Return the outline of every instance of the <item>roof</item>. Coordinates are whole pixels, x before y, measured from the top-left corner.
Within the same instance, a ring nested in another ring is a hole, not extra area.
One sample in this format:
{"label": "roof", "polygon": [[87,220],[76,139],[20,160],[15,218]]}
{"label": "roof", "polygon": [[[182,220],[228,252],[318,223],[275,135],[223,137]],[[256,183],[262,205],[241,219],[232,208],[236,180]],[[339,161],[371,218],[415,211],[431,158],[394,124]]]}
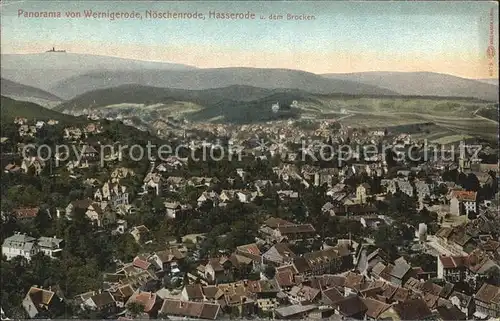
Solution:
{"label": "roof", "polygon": [[311,311],[317,308],[317,306],[315,305],[290,305],[292,306],[288,306],[277,308],[275,311],[277,314],[284,318],[303,313]]}
{"label": "roof", "polygon": [[364,303],[357,295],[351,295],[338,302],[335,304],[340,313],[345,316],[348,317],[354,316],[365,312],[369,309],[367,307]]}
{"label": "roof", "polygon": [[390,308],[390,305],[380,301],[374,299],[368,298],[362,298],[361,300],[367,308],[366,315],[371,318],[376,319],[378,319],[380,315],[388,309]]}
{"label": "roof", "polygon": [[190,300],[199,299],[203,299],[204,297],[203,289],[202,288],[201,284],[191,284],[185,286],[184,289],[186,291],[187,295]]}
{"label": "roof", "polygon": [[36,217],[39,211],[39,208],[37,207],[33,207],[35,208],[22,208],[14,209],[13,212],[14,216],[19,219],[29,218],[33,218]]}
{"label": "roof", "polygon": [[13,248],[23,248],[27,245],[25,244],[33,243],[36,239],[32,237],[25,234],[23,234],[17,233],[5,239],[3,243],[3,246],[5,246]]}
{"label": "roof", "polygon": [[31,287],[27,294],[31,299],[32,301],[37,307],[41,305],[45,305],[45,306],[49,305],[52,300],[54,296],[55,292],[44,289],[43,289],[36,287]]}
{"label": "roof", "polygon": [[38,238],[37,244],[42,247],[49,248],[54,248],[59,247],[59,244],[64,241],[55,237],[45,237],[41,236],[43,237]]}
{"label": "roof", "polygon": [[310,267],[313,268],[317,265],[321,265],[325,263],[329,262],[339,257],[338,249],[334,248],[330,248],[324,250],[316,251],[304,254],[304,258],[307,262]]}
{"label": "roof", "polygon": [[289,270],[285,270],[287,271],[276,272],[275,277],[275,279],[280,287],[290,287],[294,285],[295,285],[293,272]]}
{"label": "roof", "polygon": [[475,299],[489,304],[490,303],[500,303],[500,287],[495,286],[487,283],[483,283],[483,284],[476,294]]}
{"label": "roof", "polygon": [[208,264],[206,265],[211,265],[214,271],[224,271],[224,267],[220,264],[220,259],[218,258],[210,258]]}
{"label": "roof", "polygon": [[373,275],[380,277],[382,272],[386,267],[385,263],[379,262],[372,268],[372,271],[371,271]]}
{"label": "roof", "polygon": [[451,197],[455,197],[456,198],[460,201],[471,201],[476,202],[477,192],[469,191],[453,191]]}
{"label": "roof", "polygon": [[323,275],[310,277],[308,280],[311,286],[314,287],[321,289],[327,289],[333,287],[343,287],[345,282],[345,277],[340,275],[337,275],[325,274]]}
{"label": "roof", "polygon": [[170,299],[165,299],[162,306],[160,313],[168,315],[173,315],[213,320],[217,318],[220,310],[220,305],[218,304],[202,302],[193,302],[189,301],[187,302],[178,300]]}
{"label": "roof", "polygon": [[204,286],[206,287],[202,287],[202,289],[204,296],[208,299],[218,299],[219,297],[223,295],[223,294],[219,289],[217,286]]}
{"label": "roof", "polygon": [[146,292],[137,292],[133,294],[133,296],[127,301],[127,305],[131,304],[132,303],[137,303],[143,306],[144,308],[144,312],[148,313],[152,310],[156,302],[156,297],[157,297],[156,293]]}
{"label": "roof", "polygon": [[441,320],[445,321],[460,320],[467,320],[467,317],[465,313],[464,313],[454,305],[450,305],[452,306],[439,306],[437,307],[437,311],[441,319]]}
{"label": "roof", "polygon": [[402,262],[397,262],[399,263],[395,264],[391,271],[389,273],[390,275],[395,277],[399,279],[401,279],[411,270],[411,266],[409,264]]}
{"label": "roof", "polygon": [[328,305],[335,304],[344,299],[344,297],[337,288],[333,287],[322,291],[322,300],[324,304],[330,304]]}
{"label": "roof", "polygon": [[95,304],[98,308],[100,308],[110,304],[115,303],[115,301],[112,295],[108,292],[104,292],[100,293],[91,297],[91,299]]}
{"label": "roof", "polygon": [[364,277],[363,275],[351,272],[348,272],[348,273],[345,280],[344,285],[346,287],[353,289],[359,288],[359,285],[364,282]]}
{"label": "roof", "polygon": [[152,264],[148,262],[137,257],[133,259],[133,266],[136,267],[137,267],[143,270],[147,270],[150,266]]}
{"label": "roof", "polygon": [[292,225],[286,225],[278,226],[277,229],[282,235],[290,234],[307,233],[314,233],[315,231],[314,227],[310,224],[294,224]]}
{"label": "roof", "polygon": [[399,316],[401,320],[419,320],[428,318],[433,315],[431,311],[426,304],[422,299],[414,299],[403,302],[394,305],[393,308]]}
{"label": "roof", "polygon": [[261,252],[258,247],[255,243],[250,244],[244,245],[239,246],[236,248],[240,253],[249,254],[253,256],[260,256],[261,254]]}
{"label": "roof", "polygon": [[318,296],[321,291],[318,289],[313,288],[309,286],[303,285],[299,286],[295,286],[290,290],[290,294],[294,296],[300,297],[304,299],[305,301],[312,302]]}
{"label": "roof", "polygon": [[468,265],[468,256],[440,256],[439,259],[441,262],[444,268],[449,269],[467,267]]}
{"label": "roof", "polygon": [[277,254],[281,256],[288,256],[292,258],[296,257],[296,256],[286,243],[278,243],[274,245],[268,250],[268,251],[264,253],[264,256],[267,256]]}
{"label": "roof", "polygon": [[179,260],[184,258],[184,256],[179,250],[174,248],[170,248],[163,251],[156,252],[156,254],[162,263],[165,263],[170,262],[174,260]]}

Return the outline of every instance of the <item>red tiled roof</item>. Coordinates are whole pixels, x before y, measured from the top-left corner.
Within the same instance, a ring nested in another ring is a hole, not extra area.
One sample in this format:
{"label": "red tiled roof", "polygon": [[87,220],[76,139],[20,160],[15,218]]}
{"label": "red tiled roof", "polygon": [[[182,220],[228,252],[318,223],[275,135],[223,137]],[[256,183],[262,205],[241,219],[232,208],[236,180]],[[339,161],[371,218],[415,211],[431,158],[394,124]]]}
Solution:
{"label": "red tiled roof", "polygon": [[277,282],[280,287],[289,287],[295,285],[293,273],[291,271],[287,270],[288,271],[278,272],[275,274],[275,278]]}
{"label": "red tiled roof", "polygon": [[456,197],[459,201],[476,201],[477,192],[469,191],[453,191],[452,193],[452,197]]}
{"label": "red tiled roof", "polygon": [[39,211],[39,208],[37,207],[33,208],[23,208],[15,209],[13,214],[19,219],[28,218],[32,218],[36,217]]}
{"label": "red tiled roof", "polygon": [[220,309],[220,305],[218,304],[195,302],[184,302],[177,300],[169,299],[165,299],[161,311],[163,314],[181,316],[194,318],[209,319],[213,320],[217,318]]}
{"label": "red tiled roof", "polygon": [[468,261],[468,256],[440,256],[439,259],[441,262],[444,268],[449,269],[465,267],[469,266],[468,265],[469,259]]}
{"label": "red tiled roof", "polygon": [[141,269],[146,270],[150,267],[151,263],[148,262],[140,259],[141,258],[135,258],[133,262],[133,266]]}

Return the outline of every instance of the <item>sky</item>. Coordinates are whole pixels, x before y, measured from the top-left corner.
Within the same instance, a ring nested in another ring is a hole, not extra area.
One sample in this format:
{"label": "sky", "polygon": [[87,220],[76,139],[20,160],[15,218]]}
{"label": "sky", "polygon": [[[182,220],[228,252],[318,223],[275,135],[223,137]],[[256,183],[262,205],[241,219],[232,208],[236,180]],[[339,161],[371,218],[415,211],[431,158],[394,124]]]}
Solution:
{"label": "sky", "polygon": [[[481,1],[461,2],[418,2],[414,1],[394,2],[281,1],[269,2],[170,2],[164,1],[142,2],[108,2],[86,1],[65,2],[2,0],[1,25],[1,53],[40,53],[54,46],[75,53],[97,54],[145,60],[181,63],[203,68],[244,66],[249,67],[298,69],[316,73],[340,73],[370,71],[430,71],[450,74],[468,78],[498,78],[498,3]],[[112,20],[107,19],[65,18],[66,12],[83,12],[83,10],[123,12],[139,12],[143,19]],[[145,10],[179,12],[199,12],[205,14],[206,20],[186,20],[146,19]],[[256,15],[256,20],[221,20],[208,18],[209,11],[243,13],[248,11]],[[490,11],[493,15],[494,45],[495,51],[493,75],[489,72],[487,50],[490,40]],[[26,12],[61,12],[61,18],[44,18],[24,17],[19,10]],[[287,21],[287,14],[314,16],[314,20]],[[282,20],[269,20],[271,14],[284,16]]]}

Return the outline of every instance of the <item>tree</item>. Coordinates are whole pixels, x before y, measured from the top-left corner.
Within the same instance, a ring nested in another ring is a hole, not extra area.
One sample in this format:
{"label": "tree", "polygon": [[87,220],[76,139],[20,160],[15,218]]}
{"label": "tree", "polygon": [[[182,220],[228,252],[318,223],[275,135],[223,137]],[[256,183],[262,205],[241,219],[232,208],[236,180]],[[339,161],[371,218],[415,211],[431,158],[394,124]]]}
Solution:
{"label": "tree", "polygon": [[146,307],[140,303],[136,302],[132,302],[127,305],[127,309],[130,314],[135,317],[139,315],[144,312],[144,308]]}
{"label": "tree", "polygon": [[263,272],[265,277],[268,279],[273,279],[275,275],[276,271],[276,269],[271,265],[266,265]]}
{"label": "tree", "polygon": [[492,267],[488,269],[485,273],[485,274],[487,278],[487,283],[489,283],[493,285],[500,286],[500,269],[496,266],[492,266]]}
{"label": "tree", "polygon": [[480,183],[476,175],[472,173],[469,173],[465,179],[463,187],[468,191],[475,191],[477,192],[480,188]]}

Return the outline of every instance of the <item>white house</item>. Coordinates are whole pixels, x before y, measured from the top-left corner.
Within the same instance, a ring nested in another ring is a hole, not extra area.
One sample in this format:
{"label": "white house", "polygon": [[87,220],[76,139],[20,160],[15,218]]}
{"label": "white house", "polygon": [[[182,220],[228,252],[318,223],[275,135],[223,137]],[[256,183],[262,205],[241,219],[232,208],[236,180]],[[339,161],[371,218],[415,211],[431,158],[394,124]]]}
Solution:
{"label": "white house", "polygon": [[40,237],[38,240],[37,244],[39,248],[40,251],[44,253],[44,255],[54,258],[58,256],[62,250],[62,244],[63,240],[59,239],[54,236],[55,237]]}
{"label": "white house", "polygon": [[462,215],[469,215],[469,213],[477,211],[477,201],[476,203],[477,192],[467,191],[453,191],[451,196],[450,203],[450,211],[452,214],[457,216]]}
{"label": "white house", "polygon": [[2,245],[2,255],[6,256],[7,260],[11,260],[13,258],[18,256],[22,256],[29,260],[36,254],[39,252],[39,248],[36,243],[36,239],[25,234],[16,233],[12,236],[5,239]]}

